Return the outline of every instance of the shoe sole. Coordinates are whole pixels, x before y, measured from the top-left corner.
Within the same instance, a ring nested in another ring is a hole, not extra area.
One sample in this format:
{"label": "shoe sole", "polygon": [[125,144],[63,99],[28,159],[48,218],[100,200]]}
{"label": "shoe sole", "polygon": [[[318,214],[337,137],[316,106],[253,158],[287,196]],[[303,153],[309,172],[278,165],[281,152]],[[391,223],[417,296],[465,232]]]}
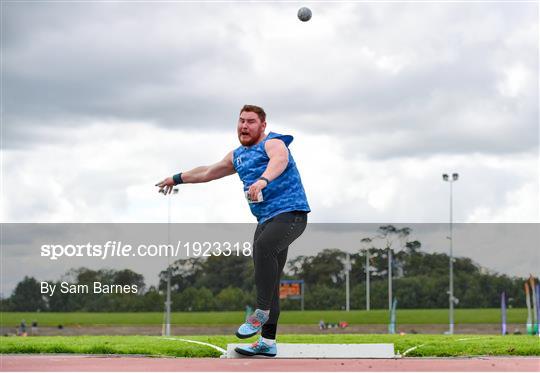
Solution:
{"label": "shoe sole", "polygon": [[256,335],[258,332],[258,331],[254,333],[246,335],[240,334],[239,335],[238,330],[235,334],[238,338],[242,339],[246,339]]}
{"label": "shoe sole", "polygon": [[235,348],[235,352],[245,356],[258,356],[275,357],[276,355],[277,354],[261,353],[252,353],[248,351],[239,348]]}

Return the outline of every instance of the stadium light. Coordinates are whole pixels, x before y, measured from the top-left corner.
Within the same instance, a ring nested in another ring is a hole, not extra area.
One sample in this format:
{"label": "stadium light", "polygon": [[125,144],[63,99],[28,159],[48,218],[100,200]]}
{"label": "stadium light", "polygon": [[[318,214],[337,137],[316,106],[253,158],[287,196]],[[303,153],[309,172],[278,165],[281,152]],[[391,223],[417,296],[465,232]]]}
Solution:
{"label": "stadium light", "polygon": [[351,263],[350,255],[348,252],[346,255],[345,267],[346,283],[346,311],[349,312],[350,310],[350,272],[352,268]]}
{"label": "stadium light", "polygon": [[[165,309],[166,313],[165,332],[165,336],[170,336],[171,312],[171,273],[170,254],[170,250],[167,250],[167,257],[168,261],[167,270],[167,285],[166,296]],[[171,213],[171,196],[178,193],[178,188],[173,188],[172,193],[168,195],[168,213],[167,236],[167,241],[169,247],[171,242],[170,237]]]}
{"label": "stadium light", "polygon": [[364,238],[360,241],[366,245],[365,248],[365,262],[366,284],[366,311],[370,311],[370,257],[369,246],[367,246],[371,243],[372,239],[370,238]]}
{"label": "stadium light", "polygon": [[453,187],[452,189],[453,182],[457,181],[459,177],[459,173],[452,173],[452,179],[449,178],[448,174],[443,174],[442,177],[445,182],[449,182],[450,186],[450,211],[449,226],[450,234],[448,238],[450,242],[450,250],[449,273],[449,289],[448,293],[449,297],[449,327],[448,334],[454,334],[454,304],[457,304],[457,298],[454,297],[453,268],[453,204]]}

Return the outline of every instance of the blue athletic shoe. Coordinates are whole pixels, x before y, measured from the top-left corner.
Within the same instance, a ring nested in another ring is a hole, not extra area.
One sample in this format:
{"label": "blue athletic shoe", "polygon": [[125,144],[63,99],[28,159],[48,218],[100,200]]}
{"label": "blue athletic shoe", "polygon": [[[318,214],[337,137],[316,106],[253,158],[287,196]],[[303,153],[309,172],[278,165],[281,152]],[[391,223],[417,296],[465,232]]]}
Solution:
{"label": "blue athletic shoe", "polygon": [[270,357],[275,357],[277,354],[277,344],[275,343],[270,346],[262,341],[262,337],[259,337],[259,340],[250,345],[243,347],[235,347],[235,351],[241,355],[250,356],[260,355]]}
{"label": "blue athletic shoe", "polygon": [[245,323],[240,326],[236,333],[236,337],[243,339],[251,337],[258,333],[261,329],[263,324],[268,321],[269,317],[266,313],[259,309],[256,309],[254,313],[248,317]]}

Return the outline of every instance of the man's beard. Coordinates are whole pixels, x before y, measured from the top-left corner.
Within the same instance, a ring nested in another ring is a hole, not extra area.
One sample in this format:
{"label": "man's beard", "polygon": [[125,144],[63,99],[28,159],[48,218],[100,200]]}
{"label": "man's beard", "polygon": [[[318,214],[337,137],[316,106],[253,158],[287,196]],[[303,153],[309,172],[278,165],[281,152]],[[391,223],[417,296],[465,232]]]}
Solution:
{"label": "man's beard", "polygon": [[238,137],[239,140],[242,146],[251,146],[257,143],[257,142],[261,135],[261,132],[259,132],[256,136],[252,136],[247,140],[242,140],[241,135],[242,137],[241,133]]}

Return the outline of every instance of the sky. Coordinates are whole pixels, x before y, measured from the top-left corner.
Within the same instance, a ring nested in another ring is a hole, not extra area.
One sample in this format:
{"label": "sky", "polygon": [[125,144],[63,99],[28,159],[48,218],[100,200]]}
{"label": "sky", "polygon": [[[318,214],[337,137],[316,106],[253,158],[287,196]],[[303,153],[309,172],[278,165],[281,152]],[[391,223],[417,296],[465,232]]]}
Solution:
{"label": "sky", "polygon": [[[539,16],[538,3],[494,2],[311,3],[275,2],[2,2],[2,161],[1,222],[10,223],[167,223],[169,198],[158,194],[154,184],[169,175],[217,161],[237,146],[236,123],[240,108],[247,103],[265,107],[269,131],[294,135],[290,149],[298,165],[311,208],[310,223],[443,223],[449,220],[449,183],[444,183],[440,174],[458,172],[461,178],[453,184],[453,219],[460,223],[538,223],[540,201],[538,100]],[[181,223],[247,223],[256,221],[248,209],[237,174],[208,184],[183,185],[171,201],[171,221]],[[295,17],[299,6],[310,6],[314,17],[304,24]]]}

